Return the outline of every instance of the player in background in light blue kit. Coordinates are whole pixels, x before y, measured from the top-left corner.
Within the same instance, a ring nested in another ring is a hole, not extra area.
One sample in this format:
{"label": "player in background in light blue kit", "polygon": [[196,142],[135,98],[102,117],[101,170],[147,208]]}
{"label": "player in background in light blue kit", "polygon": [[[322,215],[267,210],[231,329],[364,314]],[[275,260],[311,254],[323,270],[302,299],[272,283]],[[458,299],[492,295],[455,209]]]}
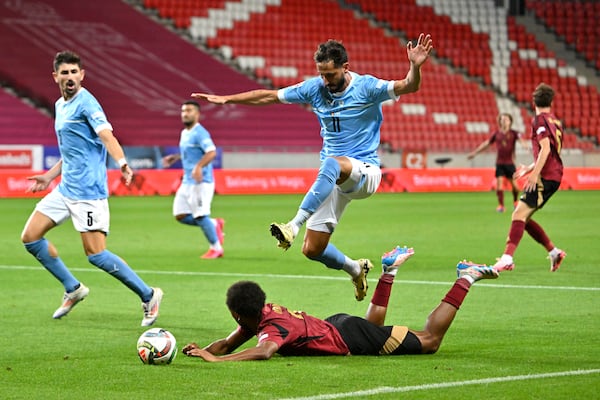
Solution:
{"label": "player in background in light blue kit", "polygon": [[392,81],[382,80],[369,75],[361,75],[350,71],[347,52],[341,42],[330,40],[320,44],[314,56],[319,76],[280,90],[258,90],[223,96],[195,92],[191,97],[204,99],[215,104],[233,103],[237,104],[260,105],[279,103],[292,103],[309,104],[319,119],[323,141],[321,164],[317,178],[303,200],[295,217],[285,224],[271,223],[271,233],[278,241],[278,247],[289,249],[303,224],[307,223],[302,251],[304,255],[333,269],[342,269],[352,276],[357,301],[363,300],[367,292],[367,273],[373,267],[369,259],[352,260],[330,243],[330,238],[346,207],[351,200],[369,197],[376,191],[381,180],[380,162],[377,153],[380,140],[380,128],[383,118],[381,107],[383,102],[398,99],[400,95],[416,92],[420,86],[421,76],[420,67],[428,58],[433,46],[430,35],[421,34],[415,46],[411,41],[407,45],[407,52],[410,68],[404,79]]}
{"label": "player in background in light blue kit", "polygon": [[55,103],[55,125],[61,160],[44,174],[31,176],[30,180],[35,181],[27,191],[36,192],[46,190],[51,182],[60,175],[62,181],[39,202],[25,225],[21,238],[26,249],[57,279],[63,284],[65,291],[62,304],[53,314],[53,318],[58,319],[69,313],[74,306],[87,297],[89,289],[74,276],[61,259],[55,246],[45,238],[46,233],[70,218],[76,230],[80,232],[85,253],[90,263],[112,275],[140,297],[144,314],[141,326],[153,325],[158,316],[163,293],[161,289],[148,286],[127,264],[123,259],[106,249],[106,237],[109,231],[110,216],[109,212],[106,161],[107,153],[118,162],[125,182],[129,185],[133,175],[118,140],[113,136],[112,127],[95,97],[81,85],[85,73],[78,55],[67,50],[55,55],[53,77],[62,95]]}
{"label": "player in background in light blue kit", "polygon": [[211,205],[215,190],[215,186],[212,162],[216,156],[216,148],[208,131],[199,123],[200,113],[200,105],[195,101],[191,100],[183,103],[181,107],[181,120],[185,127],[181,132],[179,147],[181,153],[168,155],[163,158],[163,167],[169,167],[181,158],[184,173],[182,182],[176,193],[173,205],[173,214],[179,223],[200,227],[210,245],[209,250],[200,257],[206,259],[213,259],[223,257],[224,253],[223,247],[224,235],[224,220],[220,218],[211,219]]}

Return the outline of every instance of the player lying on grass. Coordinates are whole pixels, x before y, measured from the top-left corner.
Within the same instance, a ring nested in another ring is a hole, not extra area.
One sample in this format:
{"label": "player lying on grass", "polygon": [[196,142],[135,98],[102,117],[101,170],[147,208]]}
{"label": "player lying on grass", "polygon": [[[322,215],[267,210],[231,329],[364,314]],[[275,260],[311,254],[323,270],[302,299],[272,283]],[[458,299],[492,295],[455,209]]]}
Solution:
{"label": "player lying on grass", "polygon": [[[280,305],[265,302],[266,296],[258,284],[248,281],[237,282],[228,289],[226,303],[231,315],[239,325],[228,337],[215,341],[202,349],[195,343],[187,344],[183,349],[183,353],[189,356],[198,357],[210,362],[225,361],[259,360],[269,359],[276,353],[286,356],[335,355],[391,355],[436,353],[443,339],[472,284],[481,279],[496,279],[500,274],[489,266],[462,261],[457,264],[458,279],[439,304],[430,314],[423,330],[414,330],[404,326],[384,324],[393,282],[398,269],[414,253],[412,248],[398,247],[382,256],[382,273],[364,319],[340,313],[322,320],[299,311],[292,311]],[[254,336],[258,337],[258,346],[235,353],[231,353]]]}

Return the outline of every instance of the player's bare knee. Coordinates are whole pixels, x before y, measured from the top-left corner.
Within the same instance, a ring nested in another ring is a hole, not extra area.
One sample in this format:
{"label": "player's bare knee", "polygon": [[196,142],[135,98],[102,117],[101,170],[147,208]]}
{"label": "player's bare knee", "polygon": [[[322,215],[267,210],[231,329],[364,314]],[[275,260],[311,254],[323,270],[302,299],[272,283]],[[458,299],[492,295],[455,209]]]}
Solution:
{"label": "player's bare knee", "polygon": [[306,257],[310,259],[314,259],[320,255],[321,255],[323,251],[310,246],[309,246],[305,245],[303,245],[302,252]]}
{"label": "player's bare knee", "polygon": [[21,239],[22,243],[30,243],[41,239],[41,236],[32,232],[26,228],[25,228],[21,234]]}
{"label": "player's bare knee", "polygon": [[28,243],[32,242],[32,241],[27,233],[28,232],[23,231],[21,234],[21,239],[22,243]]}
{"label": "player's bare knee", "polygon": [[302,252],[306,257],[310,259],[314,259],[322,255],[325,249],[326,245],[318,241],[313,241],[309,240],[305,237],[302,248]]}

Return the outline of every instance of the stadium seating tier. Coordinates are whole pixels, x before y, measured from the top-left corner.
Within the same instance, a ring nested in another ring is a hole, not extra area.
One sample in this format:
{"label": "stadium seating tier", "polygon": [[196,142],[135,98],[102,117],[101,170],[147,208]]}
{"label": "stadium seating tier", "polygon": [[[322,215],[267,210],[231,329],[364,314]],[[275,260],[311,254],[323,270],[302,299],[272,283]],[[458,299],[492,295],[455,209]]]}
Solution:
{"label": "stadium seating tier", "polygon": [[[56,52],[65,49],[74,50],[82,56],[86,72],[84,84],[100,101],[122,145],[177,145],[181,128],[179,113],[181,102],[190,98],[190,94],[195,91],[225,93],[256,89],[256,82],[220,62],[124,2],[117,0],[67,3],[48,0],[34,2],[4,2],[0,4],[0,46],[11,51],[11,56],[0,58],[0,80],[50,109],[59,95],[56,84],[52,80],[52,60]],[[203,123],[212,133],[218,146],[286,146],[289,138],[289,146],[320,148],[318,124],[313,116],[300,107],[283,105],[261,108],[234,106],[220,107],[202,103]],[[22,143],[38,143],[39,139],[31,135],[21,135]],[[0,132],[1,136],[9,136],[11,132]],[[1,138],[0,142],[9,142],[9,138]]]}

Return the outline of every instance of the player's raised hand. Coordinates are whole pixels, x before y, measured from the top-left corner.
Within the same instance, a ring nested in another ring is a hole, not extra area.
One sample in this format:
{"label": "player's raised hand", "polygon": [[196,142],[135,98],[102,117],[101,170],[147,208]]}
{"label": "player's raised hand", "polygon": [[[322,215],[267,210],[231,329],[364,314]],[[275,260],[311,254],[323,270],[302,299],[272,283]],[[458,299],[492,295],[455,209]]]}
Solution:
{"label": "player's raised hand", "polygon": [[430,53],[433,48],[433,43],[430,34],[424,35],[426,34],[421,33],[417,41],[417,45],[413,45],[412,41],[407,42],[407,53],[409,61],[417,66],[422,65],[428,58]]}
{"label": "player's raised hand", "polygon": [[210,94],[202,93],[193,93],[192,92],[191,97],[197,99],[202,99],[215,104],[225,104],[227,100],[226,96],[222,96]]}

